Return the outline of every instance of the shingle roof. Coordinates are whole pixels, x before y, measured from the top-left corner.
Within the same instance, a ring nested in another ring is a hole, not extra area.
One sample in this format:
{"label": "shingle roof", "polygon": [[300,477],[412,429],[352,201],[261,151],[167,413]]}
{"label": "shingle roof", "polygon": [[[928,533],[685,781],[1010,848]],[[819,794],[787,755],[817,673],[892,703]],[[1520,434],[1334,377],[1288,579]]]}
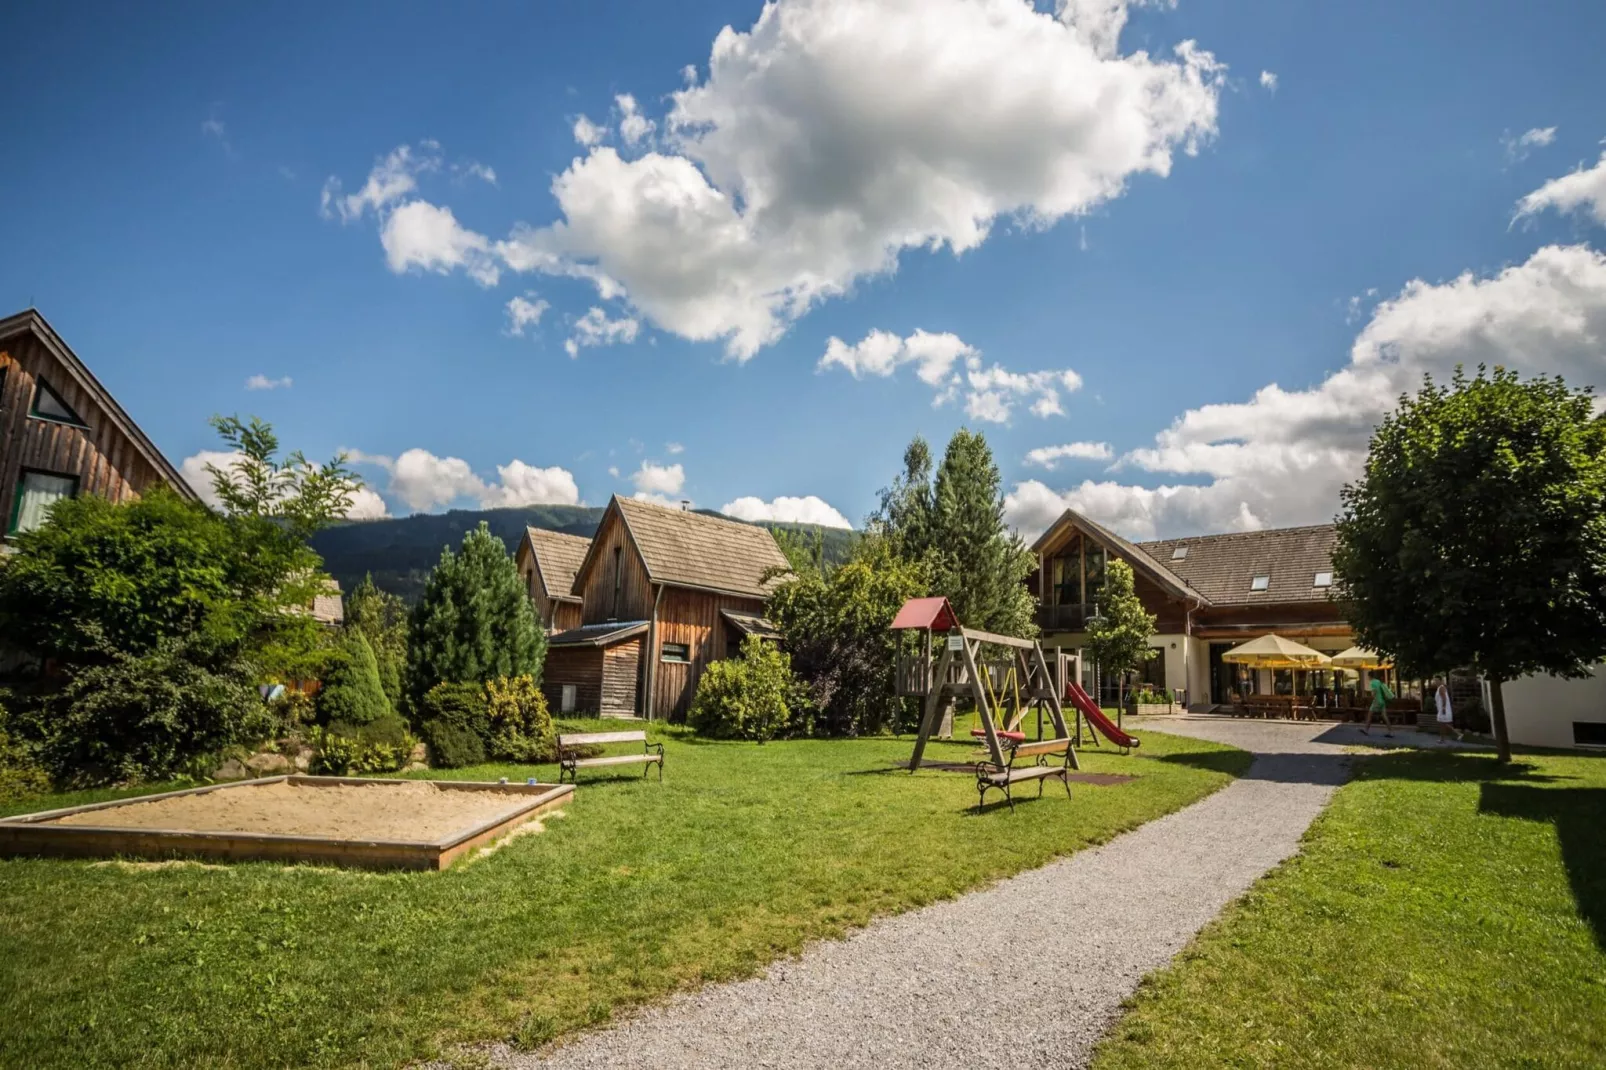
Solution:
{"label": "shingle roof", "polygon": [[528,526],[527,535],[549,597],[566,601],[580,601],[579,596],[573,593],[575,579],[591,543],[588,538]]}
{"label": "shingle roof", "polygon": [[[1151,541],[1138,544],[1150,557],[1158,560],[1218,606],[1324,601],[1330,590],[1313,586],[1316,573],[1332,571],[1331,556],[1337,536],[1333,524]],[[1269,576],[1268,589],[1260,593],[1250,589],[1255,576]],[[1186,557],[1172,560],[1176,548],[1186,546]]]}
{"label": "shingle roof", "polygon": [[787,567],[787,561],[767,528],[617,496],[612,500],[629,528],[652,582],[722,591],[757,598],[765,598],[774,582],[763,579],[767,570]]}

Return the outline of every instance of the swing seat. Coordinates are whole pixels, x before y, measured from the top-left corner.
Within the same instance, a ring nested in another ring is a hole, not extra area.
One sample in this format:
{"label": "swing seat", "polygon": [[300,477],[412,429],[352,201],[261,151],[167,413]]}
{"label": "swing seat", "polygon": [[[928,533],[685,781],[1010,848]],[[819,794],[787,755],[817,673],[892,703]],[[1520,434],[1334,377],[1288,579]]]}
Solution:
{"label": "swing seat", "polygon": [[[1023,743],[1026,737],[1024,732],[1003,730],[996,730],[996,734],[999,738],[1016,743]],[[969,731],[971,736],[977,738],[986,738],[986,729],[974,728]]]}

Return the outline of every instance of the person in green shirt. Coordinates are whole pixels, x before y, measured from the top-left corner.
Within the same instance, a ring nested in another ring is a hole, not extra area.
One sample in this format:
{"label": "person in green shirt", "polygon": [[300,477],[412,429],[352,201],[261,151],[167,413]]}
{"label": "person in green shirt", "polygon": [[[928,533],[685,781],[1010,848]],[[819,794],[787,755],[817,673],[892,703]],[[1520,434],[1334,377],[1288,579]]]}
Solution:
{"label": "person in green shirt", "polygon": [[1368,685],[1372,698],[1361,730],[1362,734],[1368,734],[1374,714],[1381,714],[1385,728],[1385,737],[1393,738],[1392,727],[1388,712],[1387,703],[1396,697],[1381,677],[1373,676]]}

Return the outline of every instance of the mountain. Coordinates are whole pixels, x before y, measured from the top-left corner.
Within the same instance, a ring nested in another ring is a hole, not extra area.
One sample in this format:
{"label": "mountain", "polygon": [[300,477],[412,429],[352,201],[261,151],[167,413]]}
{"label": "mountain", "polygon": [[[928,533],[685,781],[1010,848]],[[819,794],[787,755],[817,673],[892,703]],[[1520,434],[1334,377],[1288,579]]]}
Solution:
{"label": "mountain", "polygon": [[[465,534],[482,522],[514,553],[529,526],[589,537],[594,534],[605,509],[601,507],[545,505],[483,510],[454,510],[439,514],[417,514],[403,518],[345,522],[318,532],[311,540],[311,546],[323,559],[325,568],[349,592],[369,574],[377,587],[395,593],[411,605],[421,594],[428,574],[447,545],[456,550]],[[825,561],[833,564],[847,558],[856,535],[853,531],[807,525],[761,522],[762,527],[799,534],[812,541],[817,530],[821,536]],[[709,510],[699,510],[710,515],[723,515]]]}

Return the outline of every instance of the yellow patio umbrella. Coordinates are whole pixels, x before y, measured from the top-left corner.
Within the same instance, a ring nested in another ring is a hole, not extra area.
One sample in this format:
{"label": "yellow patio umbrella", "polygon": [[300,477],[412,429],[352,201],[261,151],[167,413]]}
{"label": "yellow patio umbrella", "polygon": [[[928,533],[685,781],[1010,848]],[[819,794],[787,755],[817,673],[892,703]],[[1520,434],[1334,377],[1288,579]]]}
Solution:
{"label": "yellow patio umbrella", "polygon": [[1235,647],[1222,655],[1222,661],[1260,668],[1276,669],[1280,668],[1299,669],[1319,668],[1328,664],[1332,659],[1316,650],[1275,634],[1268,634]]}
{"label": "yellow patio umbrella", "polygon": [[1352,647],[1332,657],[1331,662],[1336,667],[1355,670],[1371,670],[1392,668],[1392,659],[1384,657],[1372,651],[1356,646]]}

